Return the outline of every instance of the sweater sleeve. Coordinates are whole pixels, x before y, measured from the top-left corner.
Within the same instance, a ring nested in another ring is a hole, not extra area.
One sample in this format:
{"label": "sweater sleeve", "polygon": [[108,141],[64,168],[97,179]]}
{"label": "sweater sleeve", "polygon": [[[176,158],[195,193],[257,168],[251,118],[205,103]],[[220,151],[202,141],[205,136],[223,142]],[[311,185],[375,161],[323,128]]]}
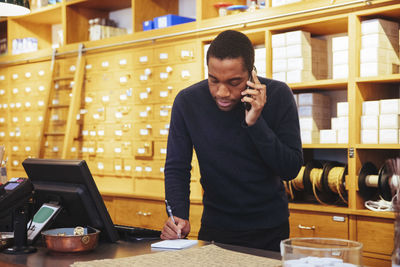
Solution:
{"label": "sweater sleeve", "polygon": [[167,155],[164,172],[165,178],[165,196],[172,209],[173,215],[185,219],[189,219],[189,209],[190,203],[189,199],[190,191],[190,178],[191,164],[193,149],[193,145],[186,126],[183,114],[184,107],[184,103],[182,94],[179,94],[175,100],[172,110],[171,117],[167,148]]}
{"label": "sweater sleeve", "polygon": [[260,116],[255,124],[247,128],[247,130],[256,146],[265,164],[284,180],[290,180],[296,177],[303,163],[303,158],[298,115],[297,108],[290,88],[285,85],[278,89],[279,93],[274,96],[272,108],[267,111],[275,114],[266,114],[266,116],[274,116],[278,121],[274,130],[269,126],[264,116]]}

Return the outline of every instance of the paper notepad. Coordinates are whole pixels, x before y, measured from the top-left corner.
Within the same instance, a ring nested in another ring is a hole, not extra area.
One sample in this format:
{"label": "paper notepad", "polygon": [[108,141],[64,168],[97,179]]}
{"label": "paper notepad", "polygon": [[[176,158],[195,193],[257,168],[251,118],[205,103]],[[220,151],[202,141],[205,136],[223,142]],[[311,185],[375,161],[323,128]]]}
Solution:
{"label": "paper notepad", "polygon": [[166,240],[151,244],[152,249],[153,248],[162,249],[181,249],[189,247],[197,244],[198,242],[198,240],[178,239],[174,239],[176,240]]}

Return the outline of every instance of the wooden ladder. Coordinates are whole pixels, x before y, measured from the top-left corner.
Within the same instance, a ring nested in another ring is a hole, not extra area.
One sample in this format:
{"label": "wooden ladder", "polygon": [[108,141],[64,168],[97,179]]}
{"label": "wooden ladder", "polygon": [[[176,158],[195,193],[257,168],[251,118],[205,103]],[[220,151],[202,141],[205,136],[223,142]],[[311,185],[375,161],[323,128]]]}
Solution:
{"label": "wooden ladder", "polygon": [[[51,76],[49,88],[46,98],[47,98],[47,103],[43,119],[39,145],[39,158],[45,158],[46,142],[48,141],[48,137],[55,136],[63,136],[62,149],[58,155],[61,155],[61,159],[67,159],[70,152],[72,144],[77,133],[78,128],[77,117],[79,112],[81,101],[85,67],[85,58],[83,54],[83,45],[80,44],[76,63],[76,67],[74,75],[58,76],[55,66],[56,60],[56,50],[53,51],[51,66]],[[73,81],[71,88],[69,104],[62,105],[57,103],[52,103],[57,90],[58,82],[63,81],[69,81],[67,80]],[[68,110],[67,119],[58,123],[65,128],[61,131],[51,131],[50,128],[51,115],[54,110],[63,108]]]}

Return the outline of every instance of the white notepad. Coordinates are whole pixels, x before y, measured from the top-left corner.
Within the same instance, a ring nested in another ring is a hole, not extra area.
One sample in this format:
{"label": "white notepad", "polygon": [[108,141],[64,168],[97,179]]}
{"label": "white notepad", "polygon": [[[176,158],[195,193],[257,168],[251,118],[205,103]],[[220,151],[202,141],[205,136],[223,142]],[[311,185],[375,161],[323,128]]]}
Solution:
{"label": "white notepad", "polygon": [[189,247],[197,244],[198,242],[198,240],[178,239],[174,239],[176,240],[166,240],[158,242],[151,244],[152,249],[153,248],[164,249],[181,249]]}

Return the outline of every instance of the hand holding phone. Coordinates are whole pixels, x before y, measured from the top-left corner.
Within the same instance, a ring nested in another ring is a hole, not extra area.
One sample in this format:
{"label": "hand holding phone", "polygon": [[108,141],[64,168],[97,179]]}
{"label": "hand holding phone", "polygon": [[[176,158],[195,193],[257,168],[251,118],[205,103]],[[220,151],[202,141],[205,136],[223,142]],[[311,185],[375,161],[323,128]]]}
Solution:
{"label": "hand holding phone", "polygon": [[[243,102],[243,107],[244,105],[245,110],[249,111],[251,108],[252,107],[250,103],[248,102]],[[254,83],[253,74],[251,71],[249,74],[249,81]],[[257,72],[255,66],[253,66],[253,71],[256,72]],[[252,88],[248,86],[247,85],[246,89],[254,89]],[[251,97],[251,95],[249,94],[245,95],[248,97]]]}

